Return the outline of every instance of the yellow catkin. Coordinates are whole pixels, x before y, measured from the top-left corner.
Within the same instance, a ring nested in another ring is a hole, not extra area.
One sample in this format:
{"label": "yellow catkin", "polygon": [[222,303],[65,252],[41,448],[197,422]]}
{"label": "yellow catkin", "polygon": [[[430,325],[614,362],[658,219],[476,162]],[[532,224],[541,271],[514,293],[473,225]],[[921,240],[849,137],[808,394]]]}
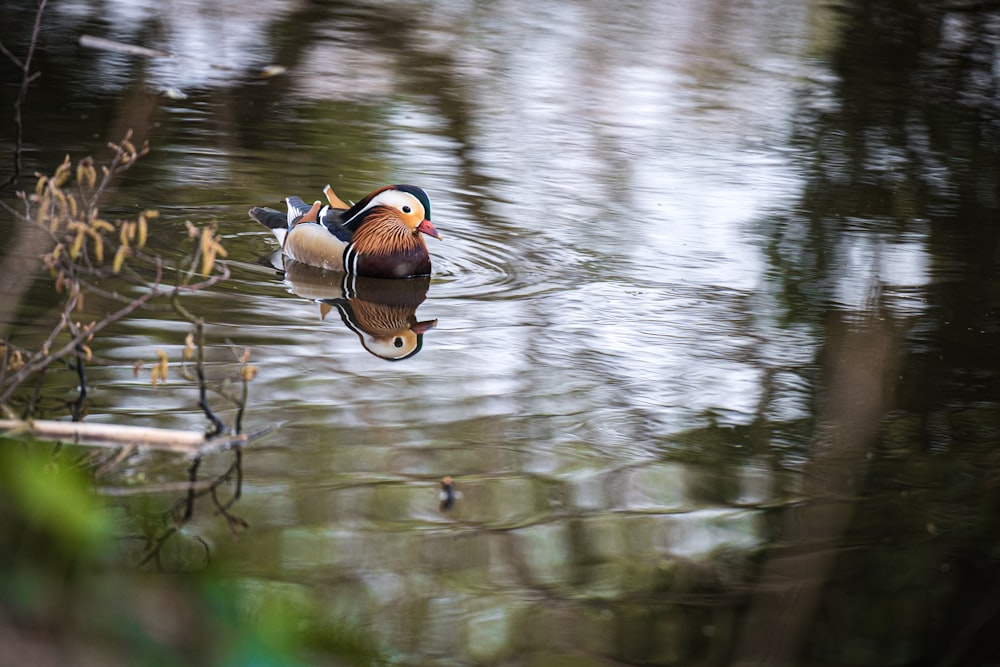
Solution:
{"label": "yellow catkin", "polygon": [[200,248],[202,257],[201,266],[201,274],[208,275],[215,261],[217,244],[214,240],[213,236],[214,234],[212,228],[207,228],[202,231],[200,242]]}
{"label": "yellow catkin", "polygon": [[68,210],[69,207],[65,193],[61,190],[55,189],[52,194],[56,201],[64,212]]}
{"label": "yellow catkin", "polygon": [[162,349],[158,349],[157,352],[158,360],[157,367],[159,371],[160,380],[164,382],[167,380],[168,372],[168,359],[166,354]]}
{"label": "yellow catkin", "polygon": [[125,259],[128,254],[129,250],[128,246],[122,244],[117,250],[113,261],[112,270],[115,274],[119,273],[123,265]]}
{"label": "yellow catkin", "polygon": [[8,362],[7,370],[12,371],[16,371],[24,366],[23,356],[20,350],[14,350]]}
{"label": "yellow catkin", "polygon": [[[49,197],[44,197],[41,201],[38,210],[36,220],[38,224],[43,225],[50,218],[51,200]],[[59,218],[53,215],[50,226],[50,231],[55,232],[57,227]]]}
{"label": "yellow catkin", "polygon": [[79,256],[81,252],[85,236],[84,232],[81,228],[78,232],[70,249],[70,258],[75,261]]}
{"label": "yellow catkin", "polygon": [[94,255],[95,261],[99,264],[103,263],[104,253],[104,240],[102,236],[95,234],[94,237]]}
{"label": "yellow catkin", "polygon": [[115,228],[112,224],[102,219],[94,219],[91,224],[94,229],[100,231],[113,232]]}
{"label": "yellow catkin", "polygon": [[70,175],[71,164],[69,156],[67,155],[64,160],[64,161],[57,169],[51,180],[56,188],[60,188],[69,179]]}
{"label": "yellow catkin", "polygon": [[202,261],[200,271],[202,275],[208,275],[214,263],[215,259],[214,253],[207,253],[202,256]]}
{"label": "yellow catkin", "polygon": [[158,349],[156,352],[158,359],[157,363],[153,367],[151,373],[153,387],[159,382],[164,382],[167,380],[168,370],[168,359],[166,354],[162,349]]}

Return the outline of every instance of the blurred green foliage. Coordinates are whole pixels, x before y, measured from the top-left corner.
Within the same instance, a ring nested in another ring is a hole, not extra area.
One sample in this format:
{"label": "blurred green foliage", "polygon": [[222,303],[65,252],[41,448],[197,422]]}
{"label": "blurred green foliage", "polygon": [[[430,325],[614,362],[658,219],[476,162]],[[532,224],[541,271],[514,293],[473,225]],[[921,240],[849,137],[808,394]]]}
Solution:
{"label": "blurred green foliage", "polygon": [[130,536],[121,532],[139,527],[125,526],[92,490],[91,480],[62,453],[55,453],[52,444],[4,437],[0,441],[0,555],[0,636],[5,664],[59,665],[72,664],[132,665],[258,665],[371,664],[382,661],[373,643],[325,612],[305,589],[259,581],[245,582],[224,575],[216,563],[194,574],[145,573],[115,555],[127,552],[121,546]]}

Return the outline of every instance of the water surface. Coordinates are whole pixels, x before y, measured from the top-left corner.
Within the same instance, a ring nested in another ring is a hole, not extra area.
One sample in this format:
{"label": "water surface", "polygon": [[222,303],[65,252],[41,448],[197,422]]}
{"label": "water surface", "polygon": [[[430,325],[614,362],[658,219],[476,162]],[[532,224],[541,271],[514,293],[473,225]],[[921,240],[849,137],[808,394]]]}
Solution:
{"label": "water surface", "polygon": [[[244,426],[282,425],[245,452],[243,497],[233,509],[250,524],[237,541],[208,505],[187,526],[246,588],[285,585],[320,600],[334,619],[364,629],[391,660],[406,664],[542,663],[605,664],[963,664],[996,656],[986,640],[998,611],[981,597],[996,575],[996,277],[996,89],[988,54],[997,54],[997,16],[990,8],[881,11],[864,3],[764,2],[355,3],[334,6],[290,3],[110,3],[57,3],[46,16],[40,78],[28,99],[25,158],[31,170],[50,170],[64,155],[96,153],[130,127],[152,150],[109,194],[109,216],[151,207],[162,212],[150,243],[168,259],[179,260],[187,221],[219,226],[233,278],[185,301],[205,321],[210,382],[221,388],[247,346],[257,369]],[[429,240],[434,276],[405,298],[418,321],[438,320],[411,357],[393,363],[371,353],[341,315],[315,302],[344,294],[340,276],[282,276],[260,262],[276,248],[270,233],[245,216],[250,205],[277,205],[288,193],[317,198],[326,183],[353,200],[392,181],[420,184],[429,193],[442,242]],[[90,370],[89,420],[199,429],[205,424],[192,383],[178,378],[155,388],[131,366],[163,349],[177,360],[190,326],[162,308],[128,320],[94,345],[107,363]],[[135,459],[108,488],[186,479],[182,463],[150,455]],[[177,59],[150,59],[78,46],[83,33],[178,53]],[[7,329],[29,336],[46,277],[39,275],[38,297],[25,301]],[[439,480],[449,474],[462,494],[449,511],[439,509]],[[201,557],[179,548],[166,569],[198,569]],[[212,406],[231,424],[236,408],[216,394]],[[205,476],[230,464],[222,454],[205,464]],[[258,76],[271,64],[288,69],[277,77]]]}

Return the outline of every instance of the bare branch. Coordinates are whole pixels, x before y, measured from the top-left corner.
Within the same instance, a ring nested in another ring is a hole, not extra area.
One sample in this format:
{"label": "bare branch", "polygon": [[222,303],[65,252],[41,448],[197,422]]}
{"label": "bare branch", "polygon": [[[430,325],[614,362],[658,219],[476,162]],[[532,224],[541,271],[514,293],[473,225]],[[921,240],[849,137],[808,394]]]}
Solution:
{"label": "bare branch", "polygon": [[4,384],[8,386],[0,395],[0,404],[5,403],[17,389],[23,381],[33,374],[45,369],[58,359],[62,358],[69,354],[81,343],[87,338],[99,332],[109,325],[122,319],[138,309],[153,298],[165,294],[166,290],[158,289],[162,278],[162,260],[157,257],[156,264],[157,268],[155,281],[153,286],[146,294],[142,295],[115,312],[107,316],[84,331],[81,331],[62,347],[57,350],[38,355],[10,377],[6,378]]}
{"label": "bare branch", "polygon": [[21,110],[26,99],[29,86],[40,73],[30,73],[31,63],[38,40],[41,26],[41,20],[48,0],[39,0],[33,29],[26,56],[23,61],[19,60],[6,47],[2,47],[3,52],[21,71],[22,79],[18,94],[13,107],[14,113],[15,138],[14,145],[14,164],[13,173],[0,185],[0,189],[16,183],[22,168],[23,125]]}

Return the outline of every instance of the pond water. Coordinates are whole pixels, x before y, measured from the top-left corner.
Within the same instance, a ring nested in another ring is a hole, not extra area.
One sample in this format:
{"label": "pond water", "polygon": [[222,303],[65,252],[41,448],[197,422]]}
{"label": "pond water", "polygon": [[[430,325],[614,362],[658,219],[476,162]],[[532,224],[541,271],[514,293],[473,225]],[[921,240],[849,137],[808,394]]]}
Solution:
{"label": "pond water", "polygon": [[[107,216],[159,209],[149,245],[172,262],[182,257],[187,222],[218,225],[232,278],[184,301],[204,321],[210,386],[220,388],[246,347],[256,368],[243,427],[281,426],[244,451],[242,496],[232,510],[249,524],[236,539],[207,501],[162,556],[166,571],[197,571],[207,549],[247,591],[275,587],[318,600],[333,620],[361,629],[388,659],[402,664],[969,665],[997,659],[1000,471],[997,79],[1000,13],[988,6],[877,7],[867,2],[718,1],[477,3],[65,2],[47,8],[24,125],[24,172],[51,171],[65,156],[96,155],[131,128],[152,150],[108,192]],[[428,191],[441,241],[429,239],[432,278],[386,285],[308,271],[279,273],[263,263],[277,244],[245,211],[294,195],[318,199],[325,184],[354,201],[383,183],[416,183]],[[132,366],[162,350],[178,362],[190,325],[164,307],[140,312],[93,343],[102,363],[89,369],[88,421],[201,430],[206,425],[194,385],[176,375],[156,388]],[[144,453],[102,484],[106,493],[188,479],[183,460]],[[50,316],[47,275],[38,272],[35,285],[4,308],[4,329],[26,341]],[[424,323],[397,362],[363,325],[371,308]],[[172,59],[80,45],[81,34],[172,52]],[[9,49],[24,43],[35,14],[11,8]],[[450,509],[439,507],[440,479],[451,476],[459,495]],[[212,408],[230,425],[237,409],[217,393]],[[231,455],[206,459],[201,475],[224,472]],[[76,376],[66,371],[55,393],[71,399]],[[5,156],[12,148],[10,119],[3,117]],[[347,294],[347,310],[320,305]],[[114,497],[111,504],[130,514],[130,500]],[[182,494],[160,494],[161,511]],[[4,237],[18,236],[6,215]]]}

